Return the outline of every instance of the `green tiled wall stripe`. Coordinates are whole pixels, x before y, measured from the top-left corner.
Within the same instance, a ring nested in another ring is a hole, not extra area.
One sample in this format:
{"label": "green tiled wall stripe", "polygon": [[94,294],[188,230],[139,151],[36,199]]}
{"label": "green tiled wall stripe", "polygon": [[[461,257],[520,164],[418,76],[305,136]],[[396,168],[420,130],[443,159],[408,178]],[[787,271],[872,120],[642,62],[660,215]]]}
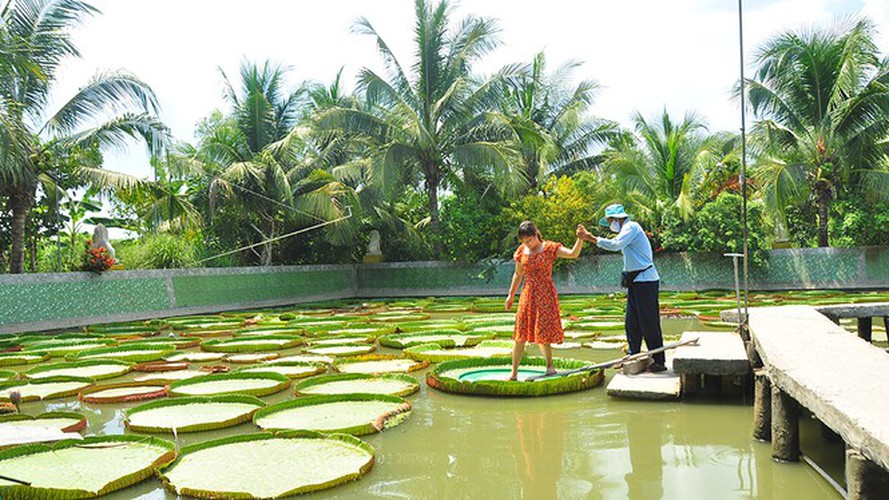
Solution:
{"label": "green tiled wall stripe", "polygon": [[[450,295],[501,295],[505,293],[514,267],[512,262],[487,265],[472,265],[436,262],[411,262],[362,265],[301,266],[108,272],[100,277],[88,273],[0,275],[0,333],[75,327],[83,324],[282,305],[332,298]],[[750,284],[752,290],[812,288],[889,288],[889,247],[847,249],[793,249],[772,251],[765,267],[751,267]],[[732,260],[716,254],[661,254],[655,260],[665,290],[688,290],[733,287]],[[617,291],[622,262],[619,255],[597,255],[566,263],[555,270],[554,278],[560,293],[592,293]]]}
{"label": "green tiled wall stripe", "polygon": [[336,271],[314,270],[304,271],[270,272],[253,274],[190,276],[172,277],[173,286],[177,307],[220,305],[242,302],[246,299],[252,302],[291,298],[341,292],[351,296],[354,289],[353,273],[349,270]]}

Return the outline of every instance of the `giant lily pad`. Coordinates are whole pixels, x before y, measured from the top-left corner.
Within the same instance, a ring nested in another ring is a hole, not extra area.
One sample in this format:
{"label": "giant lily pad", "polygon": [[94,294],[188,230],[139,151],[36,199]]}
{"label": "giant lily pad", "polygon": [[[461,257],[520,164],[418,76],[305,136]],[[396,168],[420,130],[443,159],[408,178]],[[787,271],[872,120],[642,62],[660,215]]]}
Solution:
{"label": "giant lily pad", "polygon": [[334,362],[334,368],[338,371],[344,373],[363,373],[368,374],[401,373],[418,370],[426,367],[429,363],[425,361],[417,361],[412,359],[399,356],[383,355],[366,355],[349,358],[345,358],[339,361]]}
{"label": "giant lily pad", "polygon": [[293,379],[307,377],[326,372],[327,368],[323,364],[304,362],[286,362],[288,363],[263,364],[239,370],[238,373],[277,373]]}
{"label": "giant lily pad", "polygon": [[175,351],[175,347],[165,344],[161,345],[141,344],[134,344],[123,346],[111,347],[92,349],[81,351],[76,354],[69,355],[67,359],[76,360],[107,359],[113,359],[121,361],[134,362],[143,362],[159,360]]}
{"label": "giant lily pad", "polygon": [[380,345],[393,348],[400,349],[423,344],[434,343],[444,347],[459,347],[475,345],[484,340],[496,337],[493,333],[464,333],[457,330],[433,330],[416,333],[402,334],[396,334],[380,337],[379,341]]}
{"label": "giant lily pad", "polygon": [[[310,432],[288,432],[278,434],[260,433],[234,436],[192,445],[182,449],[179,458],[161,473],[161,478],[167,488],[176,494],[208,498],[278,498],[330,488],[359,478],[373,466],[375,452],[371,446],[354,437],[342,434],[321,434]],[[223,469],[227,473],[217,473]]]}
{"label": "giant lily pad", "polygon": [[457,320],[447,319],[443,319],[441,320],[407,321],[403,321],[397,322],[397,331],[404,333],[421,332],[439,330],[459,330],[465,326]]}
{"label": "giant lily pad", "polygon": [[166,396],[170,387],[162,383],[154,382],[131,382],[116,384],[99,385],[82,390],[79,395],[80,400],[87,403],[97,404],[118,403],[148,400]]}
{"label": "giant lily pad", "polygon": [[432,316],[426,313],[408,313],[397,311],[387,312],[377,313],[370,317],[371,321],[378,322],[386,322],[393,323],[426,320]]}
{"label": "giant lily pad", "polygon": [[164,360],[168,362],[206,362],[221,360],[225,355],[224,353],[208,352],[185,352],[183,353],[176,353],[165,357]]}
{"label": "giant lily pad", "polygon": [[171,432],[175,431],[179,433],[204,431],[233,426],[249,421],[257,410],[265,406],[263,401],[253,396],[232,394],[219,396],[199,397],[183,397],[151,402],[126,410],[126,426],[131,430],[139,432]]}
{"label": "giant lily pad", "polygon": [[512,337],[514,333],[514,323],[503,323],[505,324],[485,325],[476,325],[472,328],[471,333],[476,334],[493,334],[497,337]]}
{"label": "giant lily pad", "polygon": [[11,392],[16,389],[21,395],[22,401],[30,401],[62,398],[74,395],[93,384],[93,379],[78,377],[49,377],[44,379],[6,382],[0,384],[0,401],[9,401]]}
{"label": "giant lily pad", "polygon": [[83,430],[86,426],[86,417],[82,414],[70,412],[51,412],[34,416],[23,414],[16,414],[0,415],[0,447],[3,447],[40,442],[55,441],[74,438],[80,436],[69,434]]}
{"label": "giant lily pad", "polygon": [[269,406],[256,412],[253,418],[254,424],[265,430],[308,430],[322,432],[339,432],[356,435],[370,434],[396,425],[405,419],[411,408],[410,403],[400,397],[374,394],[339,394],[337,395],[321,395],[307,396]]}
{"label": "giant lily pad", "polygon": [[[544,374],[546,368],[545,359],[535,357],[526,357],[522,359],[518,375],[518,381],[506,381],[511,371],[511,358],[467,359],[444,362],[427,374],[426,381],[429,386],[445,392],[495,396],[541,396],[585,390],[600,385],[604,379],[603,371],[582,372],[567,376],[546,378],[535,381],[526,381],[527,377]],[[569,370],[589,365],[587,361],[559,358],[554,358],[553,362],[557,370]]]}
{"label": "giant lily pad", "polygon": [[32,352],[11,352],[9,353],[0,353],[0,366],[15,366],[38,363],[47,360],[50,356],[47,354]]}
{"label": "giant lily pad", "polygon": [[4,479],[0,479],[0,496],[5,499],[61,498],[68,499],[93,498],[137,483],[151,476],[156,468],[173,460],[175,456],[173,444],[167,441],[145,436],[120,435],[87,438],[81,441],[68,440],[52,445],[25,445],[0,452],[0,476],[30,483],[26,486]]}
{"label": "giant lily pad", "polygon": [[352,373],[319,376],[303,381],[296,385],[295,389],[296,395],[339,394],[353,394],[357,393],[370,394],[381,394],[404,397],[419,391],[419,384],[416,379],[408,375],[397,373],[393,373],[375,376],[366,374]]}
{"label": "giant lily pad", "polygon": [[580,320],[578,321],[571,321],[565,327],[572,330],[590,330],[594,331],[611,330],[624,330],[624,321],[608,321],[586,320]]}
{"label": "giant lily pad", "polygon": [[279,392],[289,387],[291,383],[290,379],[282,375],[274,373],[228,373],[224,374],[217,374],[174,382],[170,388],[170,396],[203,396],[238,393],[259,396],[263,396]]}
{"label": "giant lily pad", "polygon": [[176,381],[191,379],[196,377],[207,376],[207,372],[196,370],[176,370],[178,371],[158,372],[148,373],[134,377],[134,381],[139,382],[147,382],[151,381],[161,383],[161,382],[170,384]]}
{"label": "giant lily pad", "polygon": [[87,350],[98,349],[112,345],[117,342],[109,339],[94,339],[83,341],[62,341],[56,342],[50,341],[33,344],[24,347],[23,352],[27,352],[44,353],[52,357],[62,357]]}
{"label": "giant lily pad", "polygon": [[89,360],[83,361],[51,364],[35,367],[25,372],[25,376],[32,379],[39,379],[57,376],[67,376],[91,378],[97,380],[116,377],[127,373],[132,369],[132,365],[126,362],[111,360]]}
{"label": "giant lily pad", "polygon": [[348,344],[344,345],[330,345],[314,346],[303,350],[304,353],[338,357],[349,356],[353,356],[370,353],[376,350],[376,346],[372,344]]}
{"label": "giant lily pad", "polygon": [[250,364],[273,360],[278,358],[281,356],[276,352],[261,352],[259,353],[254,353],[232,354],[226,356],[225,361],[237,364]]}
{"label": "giant lily pad", "polygon": [[405,349],[404,353],[412,359],[434,363],[458,359],[477,358],[488,358],[500,356],[509,356],[513,348],[513,342],[501,340],[486,340],[474,347],[446,349],[437,344],[426,344]]}
{"label": "giant lily pad", "polygon": [[329,335],[315,337],[309,341],[310,346],[314,347],[319,346],[332,346],[348,344],[371,344],[376,340],[376,336],[370,335],[350,335],[346,334],[342,335]]}
{"label": "giant lily pad", "polygon": [[263,336],[244,336],[227,339],[215,339],[204,342],[201,346],[202,351],[233,353],[238,352],[257,352],[274,351],[291,348],[302,344],[305,340],[301,337],[296,337],[288,335],[265,335]]}
{"label": "giant lily pad", "polygon": [[331,356],[327,356],[308,354],[296,354],[277,358],[268,362],[268,364],[274,364],[292,362],[304,362],[315,363],[332,364],[335,360],[335,358]]}

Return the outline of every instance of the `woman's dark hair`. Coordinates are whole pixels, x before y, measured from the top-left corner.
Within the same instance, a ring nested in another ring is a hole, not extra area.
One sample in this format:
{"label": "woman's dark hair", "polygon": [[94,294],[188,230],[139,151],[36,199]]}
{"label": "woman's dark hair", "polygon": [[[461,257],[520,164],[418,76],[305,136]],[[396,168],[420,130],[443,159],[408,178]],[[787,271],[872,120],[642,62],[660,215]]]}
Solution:
{"label": "woman's dark hair", "polygon": [[526,220],[520,223],[518,231],[518,238],[536,236],[542,240],[542,236],[541,236],[539,231],[535,224],[531,221]]}

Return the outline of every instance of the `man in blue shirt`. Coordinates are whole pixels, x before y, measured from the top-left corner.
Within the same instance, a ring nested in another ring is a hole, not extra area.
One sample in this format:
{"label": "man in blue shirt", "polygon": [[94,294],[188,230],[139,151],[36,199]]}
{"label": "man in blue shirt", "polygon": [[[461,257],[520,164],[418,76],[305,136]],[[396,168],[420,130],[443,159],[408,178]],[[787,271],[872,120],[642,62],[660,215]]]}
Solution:
{"label": "man in blue shirt", "polygon": [[[624,271],[628,276],[627,305],[625,319],[625,329],[631,355],[640,352],[643,338],[648,349],[652,350],[663,346],[663,339],[659,315],[659,275],[653,263],[653,253],[649,239],[640,225],[631,219],[620,204],[614,204],[606,207],[605,216],[599,221],[600,225],[608,227],[617,234],[614,238],[608,239],[595,237],[580,224],[577,229],[577,237],[591,242],[608,251],[619,251],[623,253]],[[662,352],[652,355],[654,362],[648,369],[652,372],[666,371],[665,356]]]}

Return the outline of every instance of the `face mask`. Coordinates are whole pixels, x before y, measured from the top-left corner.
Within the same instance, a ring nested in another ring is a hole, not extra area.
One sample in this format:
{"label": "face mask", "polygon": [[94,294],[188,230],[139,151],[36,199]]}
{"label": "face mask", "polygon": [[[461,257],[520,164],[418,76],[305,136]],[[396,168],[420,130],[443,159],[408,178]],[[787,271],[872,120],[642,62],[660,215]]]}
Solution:
{"label": "face mask", "polygon": [[611,222],[610,227],[611,230],[616,233],[620,232],[621,227],[620,223],[616,220],[615,220]]}

